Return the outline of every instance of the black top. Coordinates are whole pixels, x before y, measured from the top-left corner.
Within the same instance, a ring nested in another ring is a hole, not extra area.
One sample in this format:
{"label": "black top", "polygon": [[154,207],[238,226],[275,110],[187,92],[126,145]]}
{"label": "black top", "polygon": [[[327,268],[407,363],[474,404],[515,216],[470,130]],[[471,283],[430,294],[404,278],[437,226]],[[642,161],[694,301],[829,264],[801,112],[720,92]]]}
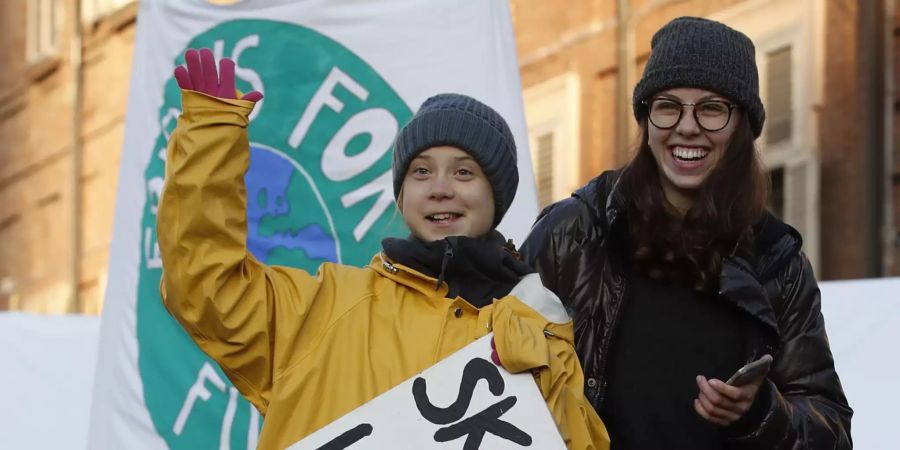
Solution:
{"label": "black top", "polygon": [[612,339],[608,372],[607,398],[599,412],[609,431],[613,449],[725,449],[725,441],[718,426],[706,421],[695,412],[693,402],[699,391],[695,380],[697,375],[725,380],[744,363],[745,345],[741,335],[748,317],[731,304],[683,286],[662,283],[643,276],[633,276],[631,280],[631,294],[627,297],[616,334]]}

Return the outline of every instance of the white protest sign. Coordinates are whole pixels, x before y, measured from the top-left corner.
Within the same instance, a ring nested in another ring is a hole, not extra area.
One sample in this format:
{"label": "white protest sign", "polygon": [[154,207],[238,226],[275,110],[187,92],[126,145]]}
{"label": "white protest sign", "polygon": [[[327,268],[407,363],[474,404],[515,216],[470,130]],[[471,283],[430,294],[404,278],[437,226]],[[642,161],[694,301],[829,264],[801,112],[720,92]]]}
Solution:
{"label": "white protest sign", "polygon": [[490,362],[490,340],[493,335],[489,334],[428,369],[399,385],[291,446],[288,450],[389,449],[519,449],[524,447],[549,450],[566,448],[548,408],[530,373],[512,374]]}

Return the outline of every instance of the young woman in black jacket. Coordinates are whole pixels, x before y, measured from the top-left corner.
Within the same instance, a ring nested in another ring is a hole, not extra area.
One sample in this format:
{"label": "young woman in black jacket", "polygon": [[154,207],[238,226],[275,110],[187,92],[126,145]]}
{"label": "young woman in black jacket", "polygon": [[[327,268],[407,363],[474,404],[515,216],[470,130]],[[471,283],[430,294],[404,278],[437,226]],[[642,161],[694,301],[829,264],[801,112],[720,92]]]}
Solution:
{"label": "young woman in black jacket", "polygon": [[[687,448],[694,449],[754,448],[762,449],[851,448],[850,409],[836,373],[821,316],[819,290],[810,263],[802,252],[800,233],[765,211],[769,182],[753,143],[760,134],[766,114],[759,98],[754,45],[745,35],[720,23],[698,18],[683,17],[666,24],[653,38],[651,55],[633,95],[634,114],[643,132],[635,158],[621,170],[604,173],[564,200],[543,210],[521,252],[539,271],[545,284],[563,300],[575,318],[577,349],[587,378],[586,393],[608,427],[613,449]],[[767,355],[774,357],[771,369],[738,386],[724,382],[740,367]]]}

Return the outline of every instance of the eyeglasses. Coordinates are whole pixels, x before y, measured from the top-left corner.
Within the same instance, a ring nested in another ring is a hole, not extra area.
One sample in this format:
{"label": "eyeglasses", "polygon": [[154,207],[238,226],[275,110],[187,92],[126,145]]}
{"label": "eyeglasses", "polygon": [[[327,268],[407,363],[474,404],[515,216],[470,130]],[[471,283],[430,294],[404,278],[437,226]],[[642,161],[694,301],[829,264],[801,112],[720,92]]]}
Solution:
{"label": "eyeglasses", "polygon": [[709,100],[696,103],[683,103],[667,98],[658,97],[640,102],[649,109],[649,120],[656,127],[660,129],[671,129],[679,123],[684,113],[684,107],[690,106],[695,120],[702,129],[710,132],[719,131],[728,125],[733,109],[737,108],[737,105],[721,100]]}

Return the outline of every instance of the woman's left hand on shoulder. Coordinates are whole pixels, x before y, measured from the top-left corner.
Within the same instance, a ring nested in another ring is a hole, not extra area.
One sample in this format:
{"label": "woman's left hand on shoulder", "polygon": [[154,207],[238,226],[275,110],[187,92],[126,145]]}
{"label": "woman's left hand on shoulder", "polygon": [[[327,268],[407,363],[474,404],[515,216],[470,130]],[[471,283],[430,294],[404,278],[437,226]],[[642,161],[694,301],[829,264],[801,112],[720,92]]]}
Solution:
{"label": "woman's left hand on shoulder", "polygon": [[699,389],[698,398],[694,400],[694,410],[702,417],[708,421],[721,426],[731,425],[745,415],[752,405],[761,386],[767,374],[763,374],[752,382],[740,387],[728,385],[723,381],[716,379],[709,380],[700,374],[695,378]]}

